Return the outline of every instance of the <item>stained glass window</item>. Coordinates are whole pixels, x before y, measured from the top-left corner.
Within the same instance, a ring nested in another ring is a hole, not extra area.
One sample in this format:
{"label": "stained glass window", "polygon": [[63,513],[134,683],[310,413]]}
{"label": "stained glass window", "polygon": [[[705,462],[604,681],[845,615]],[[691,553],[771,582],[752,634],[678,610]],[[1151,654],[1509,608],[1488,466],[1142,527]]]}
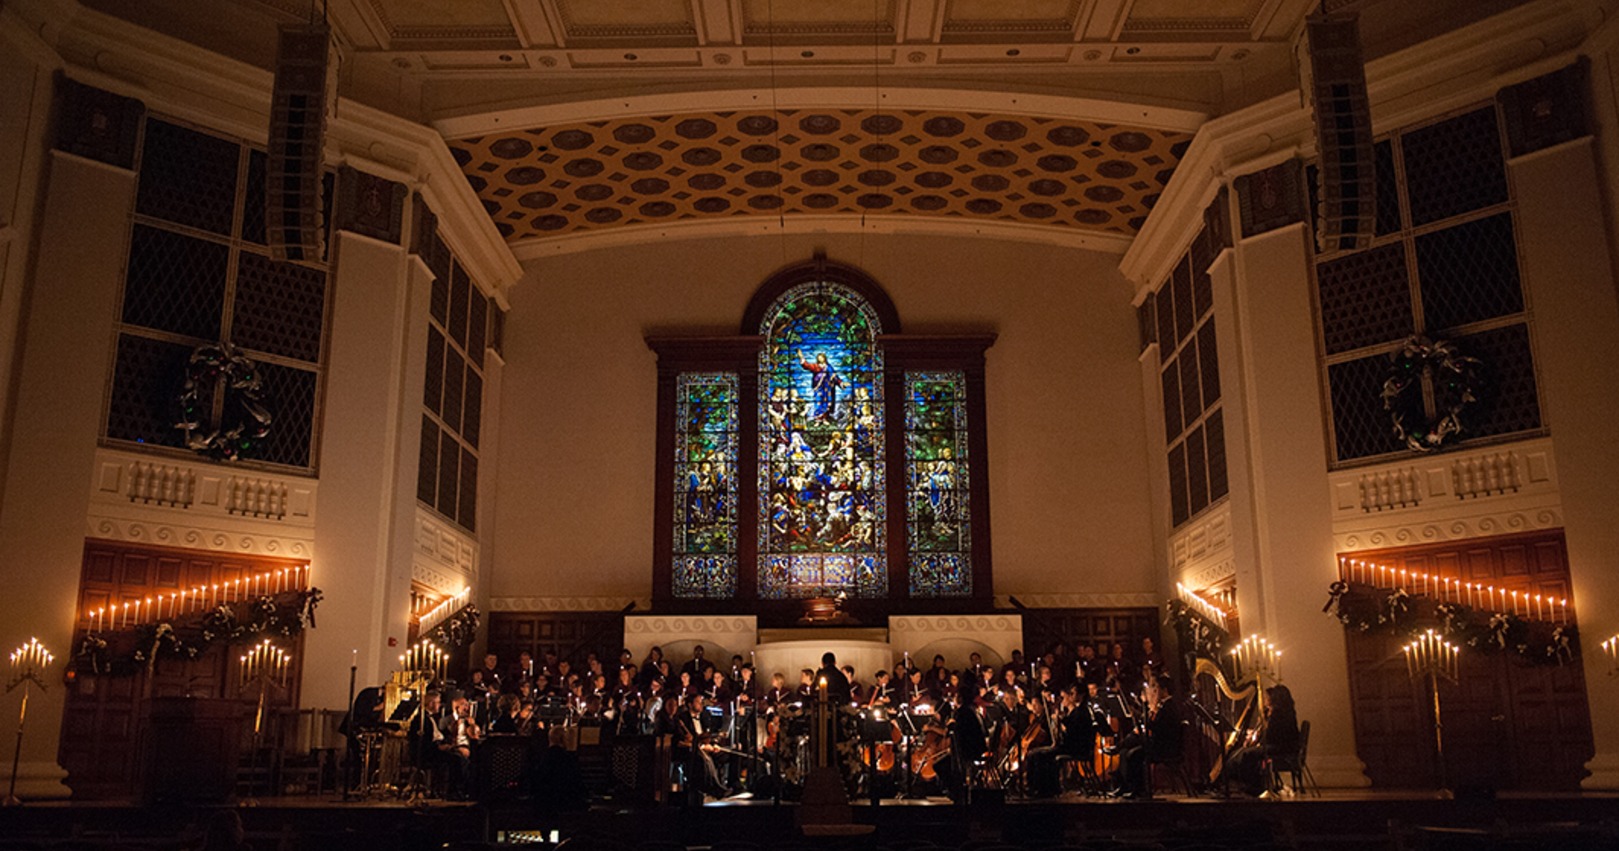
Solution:
{"label": "stained glass window", "polygon": [[674,543],[672,573],[672,593],[679,598],[730,598],[737,590],[737,535],[736,492],[739,384],[736,373],[681,373],[677,382]]}
{"label": "stained glass window", "polygon": [[911,597],[971,596],[972,592],[968,444],[965,377],[961,372],[906,373],[905,382],[907,525]]}
{"label": "stained glass window", "polygon": [[760,509],[758,582],[761,598],[781,598],[844,594],[856,597],[882,597],[887,595],[883,442],[882,359],[875,342],[881,323],[869,304],[850,288],[832,282],[811,282],[788,289],[766,310],[760,330],[767,340],[761,356],[759,478]]}

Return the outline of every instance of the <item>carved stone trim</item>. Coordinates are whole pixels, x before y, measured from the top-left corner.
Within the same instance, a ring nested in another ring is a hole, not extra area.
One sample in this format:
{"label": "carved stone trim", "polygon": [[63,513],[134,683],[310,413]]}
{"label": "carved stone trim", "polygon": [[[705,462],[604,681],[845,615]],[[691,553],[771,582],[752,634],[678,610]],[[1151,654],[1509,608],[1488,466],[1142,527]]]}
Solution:
{"label": "carved stone trim", "polygon": [[416,505],[416,547],[412,562],[412,579],[446,595],[457,593],[464,587],[474,584],[478,571],[479,548],[477,541],[454,526],[441,520],[423,506]]}
{"label": "carved stone trim", "polygon": [[1560,507],[1545,507],[1533,510],[1492,513],[1429,522],[1394,525],[1367,530],[1360,530],[1335,535],[1338,551],[1343,552],[1491,536],[1558,528],[1564,524]]}
{"label": "carved stone trim", "polygon": [[312,558],[314,541],[308,539],[288,538],[220,529],[92,515],[88,519],[86,533],[88,537],[111,540],[226,552],[294,558]]}
{"label": "carved stone trim", "polygon": [[232,467],[204,462],[158,461],[140,453],[104,448],[98,449],[92,481],[92,515],[123,518],[135,509],[143,522],[155,521],[145,513],[153,509],[185,511],[188,525],[206,524],[208,515],[217,518],[224,527],[232,525],[231,518],[251,519],[313,531],[317,482],[296,477],[257,475]]}
{"label": "carved stone trim", "polygon": [[1022,620],[1018,615],[990,615],[942,616],[890,616],[889,627],[891,633],[908,631],[965,634],[999,631],[1022,632]]}
{"label": "carved stone trim", "polygon": [[734,635],[748,635],[750,646],[757,631],[757,619],[752,616],[632,616],[625,618],[625,634],[658,635],[671,635],[676,637]]}

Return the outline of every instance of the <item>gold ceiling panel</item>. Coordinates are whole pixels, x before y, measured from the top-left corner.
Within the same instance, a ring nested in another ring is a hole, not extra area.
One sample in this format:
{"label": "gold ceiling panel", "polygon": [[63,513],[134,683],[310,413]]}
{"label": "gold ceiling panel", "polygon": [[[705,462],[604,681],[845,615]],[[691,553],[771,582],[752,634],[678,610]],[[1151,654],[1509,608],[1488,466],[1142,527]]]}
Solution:
{"label": "gold ceiling panel", "polygon": [[942,29],[948,33],[1055,32],[1072,32],[1081,7],[1081,0],[949,0]]}
{"label": "gold ceiling panel", "polygon": [[1223,32],[1233,30],[1247,30],[1252,24],[1266,0],[1202,0],[1196,3],[1188,3],[1183,0],[1137,0],[1131,7],[1125,26],[1125,30],[1170,30]]}
{"label": "gold ceiling panel", "polygon": [[369,4],[394,38],[475,39],[515,35],[501,0],[458,0],[452,4],[432,0],[371,0]]}
{"label": "gold ceiling panel", "polygon": [[768,33],[805,34],[893,33],[896,0],[742,0],[741,6],[746,32],[757,34]]}
{"label": "gold ceiling panel", "polygon": [[568,36],[576,38],[613,38],[694,35],[696,30],[691,3],[687,0],[556,0]]}
{"label": "gold ceiling panel", "polygon": [[854,110],[747,111],[657,116],[552,126],[449,141],[450,148],[502,235],[510,241],[595,231],[627,225],[752,215],[845,214],[940,217],[1021,223],[1129,235],[1137,232],[1190,141],[1192,134],[1057,118],[932,111]]}

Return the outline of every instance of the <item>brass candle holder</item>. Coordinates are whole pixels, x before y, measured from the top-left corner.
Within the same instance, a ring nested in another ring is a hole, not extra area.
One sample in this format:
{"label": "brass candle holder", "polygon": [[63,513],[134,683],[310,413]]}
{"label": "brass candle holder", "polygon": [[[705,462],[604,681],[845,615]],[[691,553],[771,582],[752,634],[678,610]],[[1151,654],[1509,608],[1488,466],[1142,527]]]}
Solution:
{"label": "brass candle holder", "polygon": [[7,694],[19,688],[23,689],[21,701],[12,769],[8,792],[3,802],[3,806],[19,806],[22,802],[16,795],[16,786],[25,727],[30,685],[35,686],[43,693],[47,687],[43,676],[54,660],[53,654],[35,637],[10,654],[12,676],[6,688]]}
{"label": "brass candle holder", "polygon": [[1442,717],[1438,680],[1443,679],[1454,684],[1459,681],[1459,648],[1447,642],[1434,630],[1429,629],[1401,648],[1406,658],[1408,674],[1414,681],[1426,680],[1431,689],[1436,755],[1436,771],[1439,794],[1441,798],[1450,798],[1454,795],[1449,788],[1443,746]]}

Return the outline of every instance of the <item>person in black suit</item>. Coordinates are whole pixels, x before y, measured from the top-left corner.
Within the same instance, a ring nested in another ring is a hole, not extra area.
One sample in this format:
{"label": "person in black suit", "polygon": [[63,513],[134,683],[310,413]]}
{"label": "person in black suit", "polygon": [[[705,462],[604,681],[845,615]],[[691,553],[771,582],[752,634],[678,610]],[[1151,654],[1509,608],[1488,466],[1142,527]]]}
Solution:
{"label": "person in black suit", "polygon": [[837,665],[835,654],[829,651],[822,655],[822,666],[816,676],[816,686],[818,695],[821,682],[825,681],[828,700],[834,707],[850,703],[851,697],[851,684],[849,679]]}
{"label": "person in black suit", "polygon": [[1094,757],[1096,732],[1091,712],[1080,698],[1080,686],[1071,682],[1061,693],[1058,721],[1059,734],[1055,745],[1033,749],[1027,758],[1033,797],[1054,797],[1060,790],[1058,756],[1066,756],[1075,759],[1088,759]]}

